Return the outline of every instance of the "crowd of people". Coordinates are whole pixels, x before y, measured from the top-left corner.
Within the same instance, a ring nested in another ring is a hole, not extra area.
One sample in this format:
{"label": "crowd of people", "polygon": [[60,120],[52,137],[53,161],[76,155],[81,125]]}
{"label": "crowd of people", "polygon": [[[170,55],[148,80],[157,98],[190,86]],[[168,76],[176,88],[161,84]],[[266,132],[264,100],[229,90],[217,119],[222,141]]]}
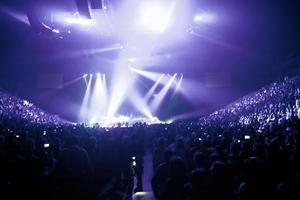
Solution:
{"label": "crowd of people", "polygon": [[[83,124],[76,125],[68,123],[57,116],[49,114],[31,103],[2,91],[0,94],[0,195],[9,199],[26,198],[33,199],[131,199],[133,191],[141,191],[141,188],[134,188],[133,180],[134,176],[142,177],[139,169],[142,165],[143,145],[143,129],[141,124],[135,124],[135,126],[130,128],[102,128],[98,126],[92,127],[88,127]],[[138,166],[133,166],[133,157]]]}
{"label": "crowd of people", "polygon": [[292,117],[296,117],[300,118],[300,76],[298,75],[290,78],[286,76],[283,81],[279,81],[275,82],[268,86],[262,88],[257,91],[250,94],[229,105],[223,109],[221,109],[208,116],[201,119],[210,123],[215,122],[224,124],[225,122],[229,125],[234,123],[241,124],[239,123],[245,124],[258,125],[262,128],[267,125],[271,122],[277,123],[281,123],[291,118]]}
{"label": "crowd of people", "polygon": [[152,183],[154,193],[157,199],[165,200],[170,199],[186,199],[190,200],[205,199],[298,199],[300,195],[300,137],[299,133],[300,127],[300,75],[291,78],[286,77],[281,81],[276,82],[244,97],[229,105],[225,108],[215,112],[209,116],[201,118],[199,122],[187,123],[176,123],[165,129],[167,130],[156,131],[154,136],[153,161],[155,172]]}
{"label": "crowd of people", "polygon": [[15,199],[19,198],[55,200],[60,199],[69,199],[124,200],[131,199],[134,192],[142,191],[143,157],[146,149],[151,150],[153,157],[152,165],[154,172],[151,184],[154,195],[158,200],[231,199],[235,200],[260,199],[297,199],[300,195],[300,140],[299,135],[300,125],[299,121],[300,93],[299,84],[300,76],[295,76],[272,84],[244,97],[227,107],[197,121],[189,122],[176,122],[169,124],[148,125],[143,123],[138,123],[130,127],[102,128],[96,125],[92,127],[87,127],[83,124],[74,125],[60,122],[58,117],[47,114],[28,102],[2,92],[0,94],[0,194],[3,199]]}
{"label": "crowd of people", "polygon": [[10,94],[0,89],[0,119],[9,119],[13,120],[26,119],[27,122],[30,122],[46,124],[46,123],[57,124],[63,121],[63,120],[58,117],[60,116],[49,114],[38,107],[34,105],[28,101],[17,97]]}

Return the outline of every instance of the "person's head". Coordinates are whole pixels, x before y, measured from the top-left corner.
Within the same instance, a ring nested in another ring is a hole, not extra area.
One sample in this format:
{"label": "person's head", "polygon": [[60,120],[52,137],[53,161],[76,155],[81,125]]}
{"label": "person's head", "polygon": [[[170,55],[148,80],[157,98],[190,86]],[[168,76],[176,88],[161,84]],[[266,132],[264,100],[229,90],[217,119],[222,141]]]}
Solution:
{"label": "person's head", "polygon": [[167,162],[172,158],[173,154],[172,150],[168,149],[164,151],[164,161]]}
{"label": "person's head", "polygon": [[183,149],[184,147],[184,143],[182,139],[183,138],[179,138],[178,140],[177,138],[176,145],[176,149]]}
{"label": "person's head", "polygon": [[33,153],[35,150],[36,146],[35,145],[35,141],[32,139],[28,139],[26,142],[26,144],[25,149],[27,153]]}
{"label": "person's head", "polygon": [[273,157],[277,155],[280,150],[280,143],[278,137],[274,137],[276,138],[273,138],[268,146],[267,151],[268,153],[268,157],[269,156]]}
{"label": "person's head", "polygon": [[209,182],[209,178],[210,180],[209,176],[208,171],[204,170],[206,169],[200,168],[196,168],[198,169],[193,170],[191,174],[191,182],[193,186],[198,186],[207,185]]}
{"label": "person's head", "polygon": [[241,148],[240,143],[236,142],[232,143],[231,142],[230,149],[230,153],[234,155],[236,155],[240,152]]}
{"label": "person's head", "polygon": [[225,179],[223,180],[227,179],[227,178],[229,174],[229,170],[226,164],[220,161],[214,161],[211,166],[210,169],[211,175],[216,179],[220,179],[218,180]]}
{"label": "person's head", "polygon": [[97,141],[95,137],[93,136],[92,136],[88,138],[87,144],[87,148],[90,149],[96,149],[97,145]]}
{"label": "person's head", "polygon": [[5,137],[1,135],[0,136],[0,150],[2,150],[4,146],[5,142]]}
{"label": "person's head", "polygon": [[69,142],[70,146],[75,146],[79,145],[79,137],[74,135],[70,137]]}
{"label": "person's head", "polygon": [[169,163],[170,163],[170,177],[173,178],[185,178],[187,174],[186,167],[184,162],[181,158],[177,157],[175,157],[171,159]]}
{"label": "person's head", "polygon": [[198,151],[194,153],[193,156],[193,161],[196,167],[206,167],[206,161],[207,159],[203,153],[199,151]]}
{"label": "person's head", "polygon": [[257,143],[253,145],[253,148],[255,155],[256,156],[260,158],[263,158],[265,155],[265,145],[264,145],[260,143]]}
{"label": "person's head", "polygon": [[261,162],[258,158],[254,157],[252,157],[245,160],[242,167],[242,176],[245,182],[246,181],[247,183],[260,184],[261,184],[261,181],[266,172],[263,170],[265,170],[263,162]]}

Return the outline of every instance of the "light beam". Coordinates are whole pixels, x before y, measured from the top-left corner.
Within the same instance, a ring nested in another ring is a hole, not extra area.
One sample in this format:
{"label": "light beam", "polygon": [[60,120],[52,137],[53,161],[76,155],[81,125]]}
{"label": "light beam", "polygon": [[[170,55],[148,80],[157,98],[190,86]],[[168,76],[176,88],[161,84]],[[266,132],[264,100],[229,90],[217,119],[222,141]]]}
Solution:
{"label": "light beam", "polygon": [[150,98],[154,93],[161,81],[165,75],[163,74],[161,74],[161,75],[150,89],[147,93],[144,98],[146,103],[147,102],[148,102]]}
{"label": "light beam", "polygon": [[86,122],[87,118],[88,111],[88,107],[90,96],[91,88],[92,76],[92,74],[89,78],[87,85],[87,87],[84,97],[80,110],[79,115],[79,121],[82,122]]}
{"label": "light beam", "polygon": [[177,75],[178,74],[174,74],[167,84],[162,88],[160,92],[156,95],[154,99],[151,103],[150,107],[152,111],[153,112],[154,112],[158,109],[160,105],[163,101],[168,92],[171,87],[173,82],[175,79]]}

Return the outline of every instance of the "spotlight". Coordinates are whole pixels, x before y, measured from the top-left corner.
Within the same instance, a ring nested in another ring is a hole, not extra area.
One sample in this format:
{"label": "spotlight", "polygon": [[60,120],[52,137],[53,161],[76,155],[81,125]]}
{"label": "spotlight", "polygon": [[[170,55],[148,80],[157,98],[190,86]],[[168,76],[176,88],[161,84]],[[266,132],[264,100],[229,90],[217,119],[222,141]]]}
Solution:
{"label": "spotlight", "polygon": [[156,89],[165,75],[166,74],[162,74],[159,78],[158,80],[157,78],[157,80],[151,88],[147,93],[144,98],[145,99],[145,103],[146,101],[147,103],[150,98],[154,93]]}
{"label": "spotlight", "polygon": [[57,29],[52,29],[52,32],[59,34],[61,32]]}
{"label": "spotlight", "polygon": [[183,80],[183,75],[182,72],[179,80],[176,85],[175,89],[172,96],[173,97],[179,92],[181,91],[181,87]]}
{"label": "spotlight", "polygon": [[85,26],[89,27],[93,25],[94,23],[91,19],[85,18],[78,16],[73,16],[71,17],[66,17],[64,20],[67,24],[74,25],[78,24],[77,25]]}
{"label": "spotlight", "polygon": [[137,58],[130,58],[127,60],[131,63],[135,62],[136,60],[137,62]]}
{"label": "spotlight", "polygon": [[79,116],[79,120],[82,122],[86,122],[88,113],[89,113],[88,110],[88,106],[90,99],[91,88],[92,76],[90,76],[89,79],[86,84],[87,84],[86,92],[85,93],[82,104],[80,110]]}
{"label": "spotlight", "polygon": [[91,123],[100,122],[102,121],[102,118],[104,118],[106,114],[106,96],[104,87],[104,83],[102,77],[100,73],[96,73],[96,78],[91,96],[89,110],[89,114],[88,116],[89,120],[87,120]]}
{"label": "spotlight", "polygon": [[160,4],[157,0],[156,2],[149,2],[142,4],[140,11],[139,24],[140,25],[144,26],[147,30],[160,32],[164,32],[166,28],[170,25],[171,14],[173,10],[173,5],[169,8],[168,8],[164,5]]}
{"label": "spotlight", "polygon": [[216,20],[216,16],[210,13],[198,13],[200,14],[196,14],[194,17],[194,22],[199,23],[211,23],[215,21]]}
{"label": "spotlight", "polygon": [[152,101],[150,106],[152,111],[154,111],[155,112],[159,107],[163,101],[172,85],[172,84],[174,81],[177,75],[178,74],[174,74],[170,80],[168,82],[161,90],[156,96],[156,98]]}

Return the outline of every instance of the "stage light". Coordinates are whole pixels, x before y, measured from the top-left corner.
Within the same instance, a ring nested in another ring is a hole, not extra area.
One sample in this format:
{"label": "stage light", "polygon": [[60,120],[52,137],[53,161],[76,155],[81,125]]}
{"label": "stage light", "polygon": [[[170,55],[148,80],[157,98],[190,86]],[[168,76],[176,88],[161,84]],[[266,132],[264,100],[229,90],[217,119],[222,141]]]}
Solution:
{"label": "stage light", "polygon": [[101,74],[99,73],[97,73],[95,83],[91,97],[91,101],[89,111],[89,120],[88,120],[90,123],[101,122],[101,120],[105,117],[106,113],[106,109],[107,105],[106,106],[106,101],[104,98],[103,84],[103,80]]}
{"label": "stage light", "polygon": [[52,32],[59,34],[61,32],[57,29],[52,29]]}
{"label": "stage light", "polygon": [[174,74],[173,76],[168,82],[155,97],[153,101],[151,103],[150,107],[152,111],[153,112],[154,112],[158,109],[160,105],[163,101],[168,92],[172,85],[177,75],[178,74]]}
{"label": "stage light", "polygon": [[176,85],[175,89],[172,96],[173,97],[179,92],[181,91],[181,88],[183,80],[183,75],[182,72],[179,80]]}
{"label": "stage light", "polygon": [[175,120],[169,119],[164,123],[168,124],[172,124],[174,121]]}
{"label": "stage light", "polygon": [[83,76],[86,86],[88,86],[88,83],[87,78],[88,74],[84,74]]}
{"label": "stage light", "polygon": [[87,86],[87,81],[85,77],[78,77],[74,79],[67,82],[63,83],[63,87],[60,89],[63,89],[67,87],[72,85],[83,78],[84,78],[84,80]]}
{"label": "stage light", "polygon": [[145,2],[141,4],[139,16],[139,25],[143,26],[146,30],[160,32],[164,32],[166,29],[170,24],[171,19],[171,15],[173,11],[173,4],[169,6],[169,9],[166,4],[162,4],[161,2],[157,1],[148,1],[150,2]]}
{"label": "stage light", "polygon": [[161,75],[154,84],[151,88],[147,93],[144,98],[145,99],[145,103],[146,101],[147,103],[150,98],[154,93],[161,81],[165,75],[166,74],[161,74]]}
{"label": "stage light", "polygon": [[203,12],[203,13],[196,14],[194,17],[194,22],[197,23],[211,23],[215,21],[216,20],[216,16],[210,13]]}
{"label": "stage light", "polygon": [[138,69],[131,67],[130,69],[135,72],[142,76],[143,76],[155,82],[159,79],[162,74],[160,73],[154,72],[143,70]]}
{"label": "stage light", "polygon": [[78,16],[74,16],[70,17],[67,17],[63,20],[67,23],[71,25],[79,25],[89,27],[94,25],[94,24],[93,20],[85,18]]}
{"label": "stage light", "polygon": [[136,90],[133,90],[129,96],[129,99],[134,107],[139,111],[145,116],[149,119],[152,119],[153,117],[144,99],[138,94]]}
{"label": "stage light", "polygon": [[92,77],[91,75],[87,84],[87,87],[84,97],[80,110],[79,115],[79,121],[82,122],[86,122],[88,113],[88,106],[90,97],[91,87]]}
{"label": "stage light", "polygon": [[116,113],[122,103],[123,103],[127,96],[128,89],[132,87],[134,83],[136,76],[136,75],[128,66],[128,58],[126,50],[125,52],[121,52],[121,54],[118,59],[116,63],[115,69],[113,77],[111,89],[110,102],[107,115],[109,117],[113,117]]}
{"label": "stage light", "polygon": [[132,63],[137,61],[139,59],[135,58],[129,58],[128,61]]}
{"label": "stage light", "polygon": [[0,12],[6,14],[11,17],[18,21],[23,23],[27,25],[30,25],[28,18],[25,13],[19,12],[15,10],[12,10],[12,8],[10,8],[4,5],[0,5]]}

